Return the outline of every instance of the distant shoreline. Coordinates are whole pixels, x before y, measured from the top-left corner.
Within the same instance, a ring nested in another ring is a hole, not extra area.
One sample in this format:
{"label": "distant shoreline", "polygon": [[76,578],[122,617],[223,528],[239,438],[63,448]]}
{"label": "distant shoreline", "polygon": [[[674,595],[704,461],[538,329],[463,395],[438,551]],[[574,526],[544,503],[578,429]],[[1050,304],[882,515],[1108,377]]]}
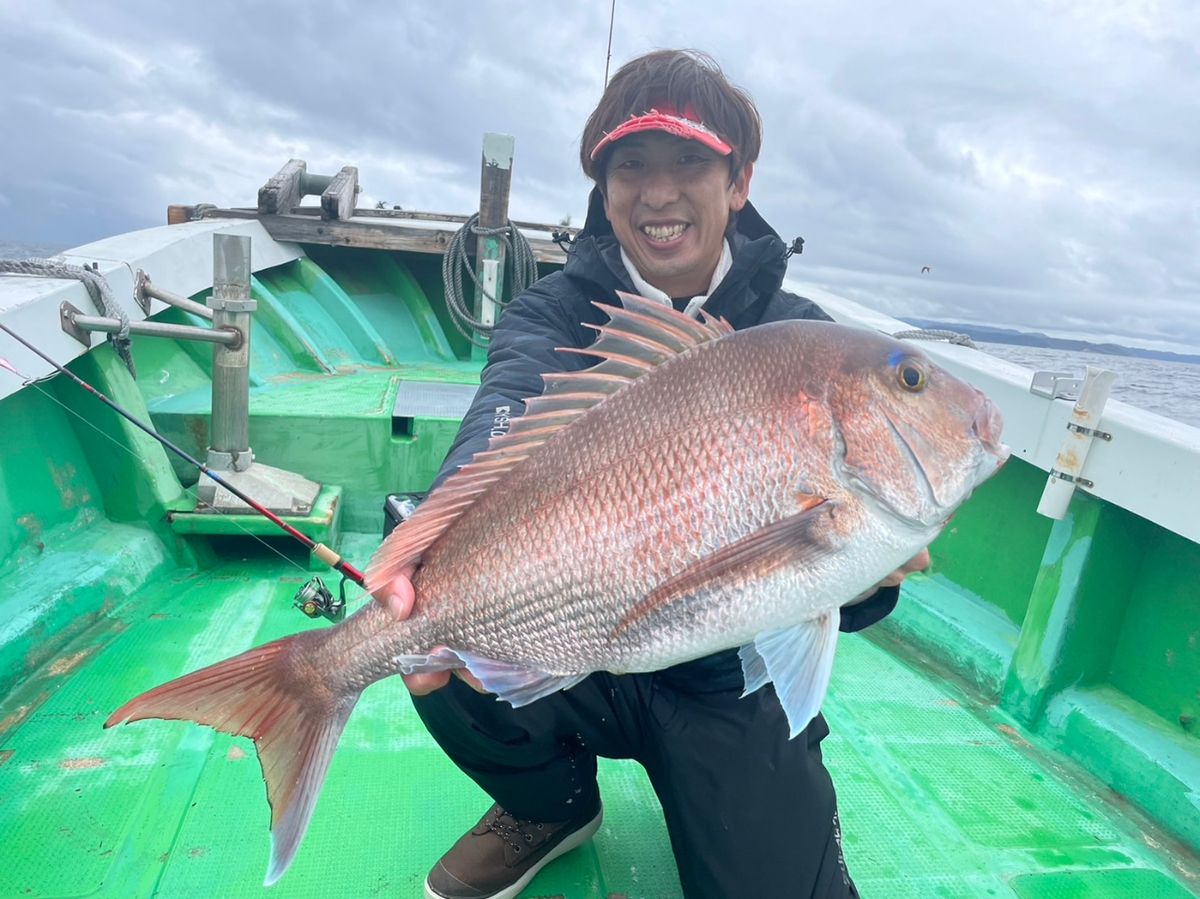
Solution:
{"label": "distant shoreline", "polygon": [[984,325],[936,321],[925,319],[907,317],[902,319],[919,328],[950,330],[966,334],[974,340],[982,342],[1099,353],[1108,355],[1141,358],[1161,361],[1200,364],[1200,355],[1184,354],[1125,346],[1111,343],[1096,343],[1080,339],[1051,337],[1039,332],[1028,332]]}

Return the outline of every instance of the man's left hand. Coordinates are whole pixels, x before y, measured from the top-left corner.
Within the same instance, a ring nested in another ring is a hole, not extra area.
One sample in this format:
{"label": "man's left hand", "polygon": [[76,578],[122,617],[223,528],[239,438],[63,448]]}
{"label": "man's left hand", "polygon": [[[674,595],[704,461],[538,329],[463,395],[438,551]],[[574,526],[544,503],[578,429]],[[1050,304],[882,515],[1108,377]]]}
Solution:
{"label": "man's left hand", "polygon": [[873,595],[881,588],[899,586],[908,574],[928,569],[931,563],[931,559],[928,549],[922,549],[918,554],[898,569],[887,576],[873,587],[853,599],[850,604],[864,600]]}

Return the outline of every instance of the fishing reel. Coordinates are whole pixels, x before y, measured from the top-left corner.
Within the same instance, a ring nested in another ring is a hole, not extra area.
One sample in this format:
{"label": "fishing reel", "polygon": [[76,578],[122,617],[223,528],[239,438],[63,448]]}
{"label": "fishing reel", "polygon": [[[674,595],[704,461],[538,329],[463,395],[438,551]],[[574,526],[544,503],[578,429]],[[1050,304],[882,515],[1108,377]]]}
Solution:
{"label": "fishing reel", "polygon": [[312,619],[323,617],[332,622],[339,622],[344,618],[346,602],[345,591],[346,578],[340,582],[339,598],[335,599],[331,592],[320,578],[315,576],[298,590],[293,600],[293,606]]}

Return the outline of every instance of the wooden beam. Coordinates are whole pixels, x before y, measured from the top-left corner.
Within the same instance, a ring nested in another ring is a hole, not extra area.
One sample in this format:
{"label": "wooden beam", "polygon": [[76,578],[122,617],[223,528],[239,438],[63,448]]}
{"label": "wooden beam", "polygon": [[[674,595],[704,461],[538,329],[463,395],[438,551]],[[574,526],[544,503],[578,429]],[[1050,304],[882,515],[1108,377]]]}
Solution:
{"label": "wooden beam", "polygon": [[[357,208],[353,212],[353,218],[402,219],[406,220],[451,223],[464,223],[469,219],[469,215],[396,209]],[[574,235],[581,229],[577,227],[512,220],[512,223],[522,230],[547,232],[560,231]],[[301,206],[293,209],[291,215],[320,215],[320,210],[315,207]]]}
{"label": "wooden beam", "polygon": [[358,169],[353,166],[347,166],[342,168],[338,174],[334,176],[329,185],[321,195],[321,215],[323,219],[330,220],[346,219],[353,215],[358,188]]}
{"label": "wooden beam", "polygon": [[[320,218],[311,210],[288,215],[260,215],[257,210],[246,208],[224,209],[205,204],[178,208],[188,210],[190,221],[213,219],[259,220],[275,240],[302,243],[436,254],[441,256],[457,229],[410,227],[385,220],[374,222],[361,220],[367,210],[356,210],[354,219],[327,221]],[[527,238],[537,262],[558,265],[564,264],[567,256],[554,241],[538,238]]]}
{"label": "wooden beam", "polygon": [[[478,224],[481,229],[497,229],[507,226],[515,139],[509,135],[488,132],[484,136],[481,169],[481,194]],[[474,300],[474,317],[490,327],[498,317],[505,290],[504,280],[506,257],[505,243],[496,235],[479,235],[476,242],[476,286]]]}
{"label": "wooden beam", "polygon": [[304,160],[292,159],[258,191],[258,212],[263,215],[282,214],[290,213],[293,207],[298,205],[302,197],[301,178],[306,172],[306,164]]}
{"label": "wooden beam", "polygon": [[[348,220],[328,221],[313,217],[292,215],[278,216],[236,215],[231,217],[258,218],[271,236],[280,241],[422,253],[442,255],[455,231],[448,229],[416,228],[397,225]],[[565,263],[565,254],[558,245],[551,241],[542,239],[529,239],[536,261],[560,265]],[[215,210],[204,217],[219,217],[232,210]]]}
{"label": "wooden beam", "polygon": [[479,217],[479,226],[485,228],[498,228],[507,224],[512,172],[514,141],[512,136],[488,132],[485,136],[481,167],[481,197]]}

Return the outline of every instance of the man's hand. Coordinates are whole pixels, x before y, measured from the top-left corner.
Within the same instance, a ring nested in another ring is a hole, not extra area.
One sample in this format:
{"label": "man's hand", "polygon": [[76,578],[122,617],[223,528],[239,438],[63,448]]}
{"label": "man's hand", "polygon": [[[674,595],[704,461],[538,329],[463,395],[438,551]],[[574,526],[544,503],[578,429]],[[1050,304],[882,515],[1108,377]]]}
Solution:
{"label": "man's hand", "polygon": [[928,549],[922,549],[919,553],[901,567],[883,579],[877,586],[879,588],[900,585],[908,574],[927,570],[931,563],[931,559]]}
{"label": "man's hand", "polygon": [[[384,608],[398,620],[406,619],[411,614],[415,600],[415,593],[410,579],[414,569],[410,566],[400,573],[386,586],[375,592],[374,597]],[[417,673],[401,677],[412,695],[419,696],[426,695],[446,685],[449,681],[451,673],[455,674],[479,692],[486,692],[478,681],[465,669],[456,669],[452,672],[448,671]]]}
{"label": "man's hand", "polygon": [[911,573],[925,570],[932,564],[928,549],[922,549],[918,554],[898,569],[887,576],[873,587],[851,600],[848,606],[866,599],[873,595],[881,588],[899,586],[907,575]]}

